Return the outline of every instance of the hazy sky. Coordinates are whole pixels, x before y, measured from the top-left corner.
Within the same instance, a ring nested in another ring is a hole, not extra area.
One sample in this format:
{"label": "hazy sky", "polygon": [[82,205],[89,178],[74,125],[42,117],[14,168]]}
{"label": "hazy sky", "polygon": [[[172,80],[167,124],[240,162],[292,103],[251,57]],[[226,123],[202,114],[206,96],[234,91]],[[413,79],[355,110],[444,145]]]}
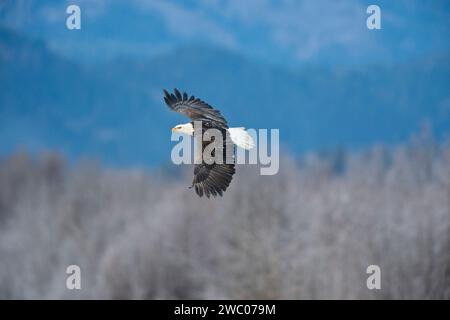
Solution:
{"label": "hazy sky", "polygon": [[[450,1],[441,0],[426,1],[422,0],[371,1],[355,0],[287,0],[283,1],[261,0],[232,1],[228,0],[175,1],[167,0],[74,0],[57,2],[45,0],[4,1],[0,6],[2,23],[21,32],[45,39],[53,49],[73,58],[88,61],[106,60],[120,56],[150,57],[175,47],[202,44],[222,46],[260,60],[291,65],[307,62],[320,63],[344,63],[391,62],[428,54],[440,53],[450,50]],[[77,4],[81,7],[82,25],[81,30],[68,31],[65,24],[67,16],[65,9],[70,4]],[[366,26],[368,4],[379,4],[382,15],[382,30],[368,30]]]}

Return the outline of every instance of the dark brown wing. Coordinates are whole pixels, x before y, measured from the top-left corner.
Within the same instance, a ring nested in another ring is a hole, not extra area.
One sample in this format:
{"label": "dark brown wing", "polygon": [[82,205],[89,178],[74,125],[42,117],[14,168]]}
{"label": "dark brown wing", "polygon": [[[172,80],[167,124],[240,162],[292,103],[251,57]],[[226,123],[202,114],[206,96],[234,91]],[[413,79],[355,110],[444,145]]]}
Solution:
{"label": "dark brown wing", "polygon": [[209,198],[212,194],[214,197],[218,195],[222,196],[222,193],[226,190],[230,183],[235,172],[235,164],[214,164],[210,165],[204,163],[195,166],[194,173],[193,186],[197,194],[201,197],[205,194]]}
{"label": "dark brown wing", "polygon": [[220,112],[209,105],[205,102],[193,96],[189,96],[185,91],[182,95],[175,87],[173,94],[163,90],[164,94],[164,99],[166,103],[172,110],[185,115],[191,119],[195,121],[208,121],[212,123],[214,127],[221,128],[228,128],[227,122]]}
{"label": "dark brown wing", "polygon": [[[217,163],[215,162],[211,164],[206,163],[202,157],[202,164],[197,164],[194,169],[194,176],[192,185],[195,189],[196,192],[201,198],[204,194],[207,197],[221,195],[225,192],[230,183],[235,172],[234,153],[234,147],[227,130],[223,129],[221,132],[224,139],[223,143],[220,148],[218,147],[213,151],[216,152],[220,155],[221,163]],[[201,152],[203,153],[204,149],[212,142],[206,141],[201,141],[202,148]],[[208,130],[207,127],[202,130]]]}

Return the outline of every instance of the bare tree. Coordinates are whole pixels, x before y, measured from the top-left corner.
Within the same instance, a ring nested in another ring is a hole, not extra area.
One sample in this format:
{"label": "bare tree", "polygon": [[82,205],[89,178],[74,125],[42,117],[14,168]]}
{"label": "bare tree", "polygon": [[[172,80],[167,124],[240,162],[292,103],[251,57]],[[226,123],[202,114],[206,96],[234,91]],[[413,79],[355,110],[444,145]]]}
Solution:
{"label": "bare tree", "polygon": [[[356,153],[339,150],[336,156],[309,154],[299,160],[285,154],[277,176],[259,176],[257,168],[240,166],[231,186],[223,198],[211,200],[200,199],[186,188],[192,172],[186,169],[183,176],[168,175],[161,171],[134,169],[107,169],[94,162],[85,161],[75,166],[67,166],[61,156],[50,153],[35,158],[22,151],[0,160],[0,298],[133,298],[137,299],[192,298],[282,298],[303,299],[320,298],[369,299],[450,298],[450,143],[438,144],[426,131],[406,145],[395,147],[376,146],[369,150]],[[67,290],[65,269],[72,264],[80,265],[82,272],[82,290]],[[382,271],[382,290],[369,290],[366,286],[366,267],[372,264],[379,265]]]}

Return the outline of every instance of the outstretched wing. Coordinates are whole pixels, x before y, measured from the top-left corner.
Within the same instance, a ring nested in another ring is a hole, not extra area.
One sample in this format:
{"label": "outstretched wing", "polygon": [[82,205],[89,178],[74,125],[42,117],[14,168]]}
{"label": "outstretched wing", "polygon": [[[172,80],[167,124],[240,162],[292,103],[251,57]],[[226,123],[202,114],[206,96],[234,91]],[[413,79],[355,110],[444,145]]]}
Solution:
{"label": "outstretched wing", "polygon": [[210,165],[203,163],[195,166],[194,173],[194,180],[192,181],[192,185],[194,188],[197,195],[201,197],[205,194],[209,199],[210,195],[216,196],[218,195],[222,196],[222,193],[226,191],[232,179],[235,172],[234,164],[214,164]]}
{"label": "outstretched wing", "polygon": [[211,126],[219,128],[224,129],[228,128],[227,122],[220,112],[209,105],[205,102],[193,96],[189,96],[185,91],[182,95],[175,87],[174,93],[170,93],[164,90],[164,99],[166,103],[172,110],[185,115],[191,119],[195,121],[207,121],[211,123]]}
{"label": "outstretched wing", "polygon": [[[209,164],[205,162],[203,158],[200,164],[195,165],[194,170],[194,176],[192,184],[198,196],[202,197],[204,195],[209,198],[211,194],[214,196],[221,195],[225,192],[230,183],[235,172],[234,147],[228,132],[225,128],[222,133],[224,139],[221,147],[217,147],[212,153],[218,153],[222,162],[218,163],[214,162]],[[203,147],[199,151],[203,152],[205,148],[211,142],[207,141],[198,141],[197,145],[201,145]],[[201,135],[197,138],[201,140]],[[202,153],[199,155],[195,155],[202,157]]]}
{"label": "outstretched wing", "polygon": [[194,187],[197,194],[201,197],[205,194],[208,198],[212,195],[215,196],[219,195],[222,196],[222,193],[226,190],[230,183],[235,172],[235,164],[214,164],[210,165],[203,163],[202,164],[196,165],[194,171],[193,187]]}

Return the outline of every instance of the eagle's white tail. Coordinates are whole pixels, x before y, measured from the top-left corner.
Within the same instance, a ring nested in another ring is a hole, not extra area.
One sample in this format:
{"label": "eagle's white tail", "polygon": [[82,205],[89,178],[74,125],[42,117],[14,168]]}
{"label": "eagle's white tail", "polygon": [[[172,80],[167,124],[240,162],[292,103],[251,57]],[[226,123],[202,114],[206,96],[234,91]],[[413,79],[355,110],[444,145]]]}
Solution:
{"label": "eagle's white tail", "polygon": [[248,134],[244,127],[238,127],[236,128],[229,128],[228,130],[230,134],[230,137],[234,144],[238,146],[247,150],[252,149],[255,145],[253,138]]}

